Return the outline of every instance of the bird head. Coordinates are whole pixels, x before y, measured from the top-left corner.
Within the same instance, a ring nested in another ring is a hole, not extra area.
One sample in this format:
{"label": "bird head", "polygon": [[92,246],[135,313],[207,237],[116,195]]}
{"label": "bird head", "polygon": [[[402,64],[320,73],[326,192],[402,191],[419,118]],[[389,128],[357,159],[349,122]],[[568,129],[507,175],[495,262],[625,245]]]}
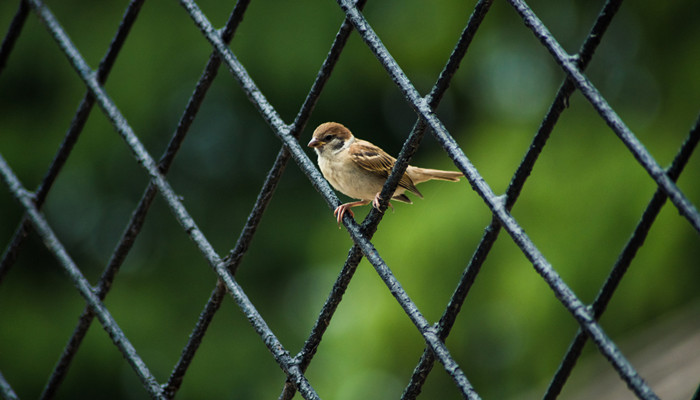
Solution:
{"label": "bird head", "polygon": [[338,151],[344,147],[347,143],[351,143],[354,138],[349,129],[339,123],[333,122],[327,122],[318,126],[313,133],[311,141],[308,143],[308,147],[314,148],[318,152],[320,153],[329,149],[333,151]]}

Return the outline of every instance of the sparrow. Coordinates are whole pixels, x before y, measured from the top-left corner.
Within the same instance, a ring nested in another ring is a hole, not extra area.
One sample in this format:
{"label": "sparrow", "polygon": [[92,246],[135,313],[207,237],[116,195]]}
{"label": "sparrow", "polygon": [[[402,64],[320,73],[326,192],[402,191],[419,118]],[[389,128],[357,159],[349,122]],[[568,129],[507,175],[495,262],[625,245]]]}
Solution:
{"label": "sparrow", "polygon": [[[372,203],[374,208],[379,208],[379,195],[395,163],[396,159],[377,146],[367,141],[355,138],[349,129],[340,123],[326,122],[316,128],[308,145],[318,154],[318,164],[324,177],[335,189],[357,201],[342,204],[333,211],[339,226],[346,212],[355,217],[351,208]],[[458,181],[464,175],[460,172],[421,168],[409,165],[401,178],[392,199],[411,204],[411,199],[404,194],[407,190],[422,198],[420,191],[416,188],[417,184],[433,179],[449,181]]]}

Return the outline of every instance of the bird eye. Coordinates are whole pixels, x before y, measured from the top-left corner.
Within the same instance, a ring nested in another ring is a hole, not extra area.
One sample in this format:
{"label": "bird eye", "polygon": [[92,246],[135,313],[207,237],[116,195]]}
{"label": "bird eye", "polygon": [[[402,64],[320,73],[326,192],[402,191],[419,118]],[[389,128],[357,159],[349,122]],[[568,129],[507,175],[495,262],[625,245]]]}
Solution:
{"label": "bird eye", "polygon": [[325,142],[328,142],[332,140],[333,139],[333,135],[329,135],[331,134],[327,135],[323,138],[324,143]]}

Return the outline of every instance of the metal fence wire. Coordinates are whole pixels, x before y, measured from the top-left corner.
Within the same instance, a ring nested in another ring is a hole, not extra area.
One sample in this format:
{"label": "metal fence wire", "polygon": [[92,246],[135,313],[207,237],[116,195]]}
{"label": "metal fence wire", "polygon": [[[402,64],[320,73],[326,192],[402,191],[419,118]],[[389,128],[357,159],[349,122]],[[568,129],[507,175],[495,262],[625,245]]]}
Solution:
{"label": "metal fence wire", "polygon": [[[50,8],[40,0],[21,0],[0,48],[0,75],[7,65],[29,18],[36,18],[45,27],[87,90],[40,185],[31,192],[0,155],[1,178],[25,214],[3,252],[0,267],[0,284],[15,263],[31,234],[38,235],[85,301],[85,307],[41,394],[41,398],[55,398],[95,318],[137,375],[145,391],[153,398],[175,398],[227,292],[234,300],[287,378],[280,386],[280,399],[290,399],[298,393],[305,399],[321,398],[306,374],[361,259],[366,258],[425,341],[425,349],[403,391],[402,399],[418,398],[436,362],[448,373],[463,398],[480,399],[479,390],[469,380],[470,362],[458,363],[446,341],[475,280],[502,229],[506,232],[580,327],[543,395],[547,399],[557,398],[572,372],[589,339],[638,399],[657,399],[656,394],[598,322],[667,199],[696,232],[700,234],[700,213],[675,183],[700,139],[700,121],[695,123],[669,168],[662,168],[584,73],[621,5],[621,0],[606,0],[577,54],[568,54],[530,7],[523,0],[506,0],[566,75],[503,196],[497,195],[470,160],[435,112],[478,30],[491,9],[493,0],[478,0],[436,83],[425,97],[420,94],[363,15],[364,0],[337,0],[345,17],[305,99],[292,123],[284,120],[229,47],[249,5],[249,0],[238,0],[223,29],[216,29],[194,0],[180,0],[181,6],[213,49],[173,135],[159,161],[153,157],[104,86],[145,0],[132,0],[123,15],[121,23],[97,69],[92,69]],[[332,210],[341,203],[308,155],[299,138],[305,128],[348,39],[354,30],[385,70],[417,117],[416,121],[399,154],[396,163],[382,191],[380,210],[371,209],[365,220],[359,224],[347,214],[342,222],[354,244],[303,346],[295,353],[277,337],[235,276],[290,159],[294,161]],[[578,90],[658,187],[592,305],[583,303],[510,213],[562,113],[567,109],[570,95]],[[427,131],[431,133],[493,215],[438,322],[428,321],[394,274],[372,240],[387,207],[387,201]],[[232,251],[223,257],[216,251],[166,177],[169,170],[222,64],[233,76],[249,100],[282,143]],[[158,380],[104,303],[119,270],[132,249],[157,194],[164,199],[172,214],[212,269],[217,281],[172,372],[165,381]],[[107,118],[145,172],[149,182],[97,283],[92,285],[40,210],[68,159],[95,105]],[[6,399],[18,399],[11,380],[0,373],[0,393]]]}

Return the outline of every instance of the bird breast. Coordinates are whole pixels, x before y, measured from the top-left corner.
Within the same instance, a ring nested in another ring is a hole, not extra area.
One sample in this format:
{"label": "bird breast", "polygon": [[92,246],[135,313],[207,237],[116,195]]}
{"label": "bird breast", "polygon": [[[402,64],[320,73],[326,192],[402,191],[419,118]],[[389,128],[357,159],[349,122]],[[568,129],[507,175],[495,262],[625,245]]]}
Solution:
{"label": "bird breast", "polygon": [[[374,199],[375,195],[381,191],[386,179],[362,168],[349,160],[341,160],[324,157],[319,157],[318,163],[322,173],[328,182],[337,190],[350,197],[361,200],[370,200]],[[394,195],[400,194],[404,192],[404,188],[398,188]]]}

